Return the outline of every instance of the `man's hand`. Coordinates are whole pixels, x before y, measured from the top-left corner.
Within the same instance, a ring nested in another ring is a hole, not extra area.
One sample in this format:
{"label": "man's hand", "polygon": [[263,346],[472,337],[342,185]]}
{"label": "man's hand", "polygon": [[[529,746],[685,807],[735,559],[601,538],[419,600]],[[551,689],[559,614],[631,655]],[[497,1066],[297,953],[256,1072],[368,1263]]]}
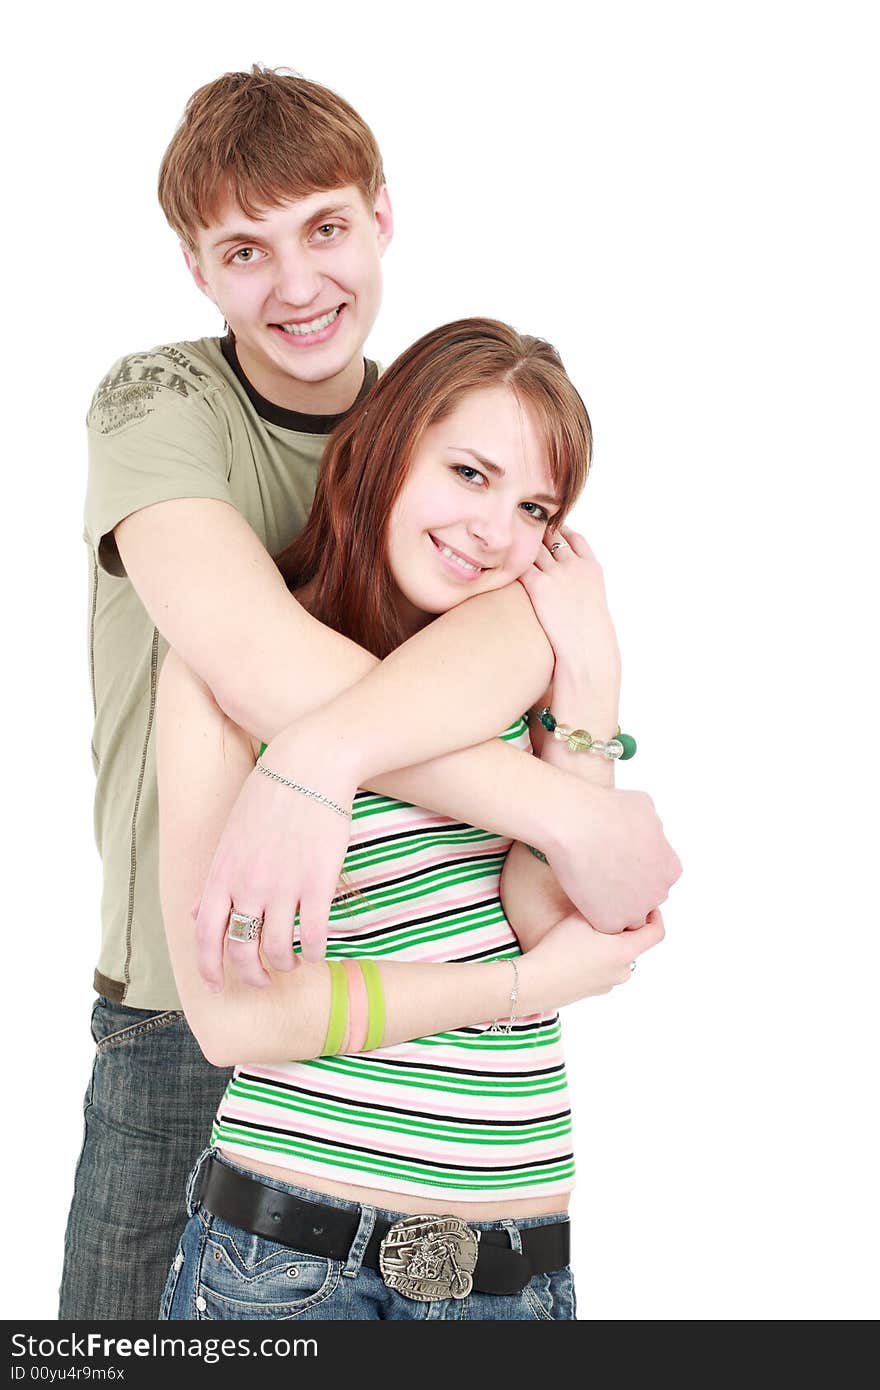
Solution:
{"label": "man's hand", "polygon": [[[331,901],[339,890],[339,878],[350,835],[350,821],[315,799],[254,772],[246,781],[219,840],[197,914],[197,955],[200,971],[208,985],[221,989],[224,939],[231,910],[264,919],[262,942],[226,942],[227,957],[242,978],[259,986],[268,982],[259,954],[276,970],[291,970],[297,961],[292,950],[295,915],[299,909],[302,955],[311,961],[324,955]],[[544,836],[537,839],[570,902],[598,932],[613,933],[644,924],[649,913],[665,900],[682,867],[668,844],[650,798],[642,792],[601,790],[549,768],[557,788]],[[275,738],[262,757],[266,766],[349,809],[360,779],[353,767],[354,747],[316,715]],[[488,823],[483,828],[516,835],[516,827]],[[536,765],[521,770],[540,773],[537,762],[515,753],[510,756]]]}
{"label": "man's hand", "polygon": [[677,855],[668,842],[651,798],[641,791],[602,790],[601,840],[597,837],[595,789],[568,776],[565,783],[568,799],[548,832],[547,844],[542,846],[561,887],[576,908],[597,931],[612,934],[644,924],[652,910],[664,902],[683,869]]}
{"label": "man's hand", "polygon": [[[253,770],[244,785],[218,843],[196,915],[196,945],[199,970],[209,987],[222,990],[224,939],[231,910],[263,919],[261,938],[252,942],[226,941],[227,957],[241,978],[256,986],[265,986],[269,979],[259,956],[277,971],[290,971],[297,963],[292,947],[295,917],[299,911],[299,935],[303,958],[314,962],[324,956],[331,901],[339,890],[340,871],[347,850],[351,820],[315,798]],[[340,772],[339,764],[313,741],[282,734],[265,750],[264,765],[350,811],[356,786]]]}

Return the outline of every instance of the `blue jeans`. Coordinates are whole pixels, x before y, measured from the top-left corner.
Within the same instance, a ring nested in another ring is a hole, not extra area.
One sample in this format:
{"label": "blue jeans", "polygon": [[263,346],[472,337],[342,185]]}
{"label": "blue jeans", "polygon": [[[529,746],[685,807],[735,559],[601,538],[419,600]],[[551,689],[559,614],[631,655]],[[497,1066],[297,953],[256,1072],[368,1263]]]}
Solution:
{"label": "blue jeans", "polygon": [[[189,1219],[172,1262],[162,1300],[160,1318],[171,1320],[302,1319],[313,1320],[575,1320],[575,1294],[570,1267],[535,1276],[521,1292],[507,1296],[473,1292],[465,1298],[417,1302],[385,1286],[379,1273],[361,1263],[376,1219],[398,1220],[404,1213],[375,1208],[272,1179],[261,1179],[271,1187],[361,1215],[346,1262],[300,1251],[242,1230],[204,1210],[194,1198],[202,1164],[213,1153],[216,1160],[240,1172],[249,1171],[207,1149],[192,1172],[186,1199]],[[520,1250],[520,1229],[569,1219],[566,1212],[553,1216],[469,1222],[476,1229],[507,1230],[512,1249]]]}
{"label": "blue jeans", "polygon": [[212,1121],[230,1073],[207,1064],[181,1012],[134,1010],[99,997],[92,1013],[92,1032],[96,1047],[92,1078],[85,1097],[83,1146],[76,1172],[73,1200],[67,1227],[59,1315],[62,1320],[156,1319],[169,1264],[187,1216],[184,1200],[187,1178],[210,1133]]}

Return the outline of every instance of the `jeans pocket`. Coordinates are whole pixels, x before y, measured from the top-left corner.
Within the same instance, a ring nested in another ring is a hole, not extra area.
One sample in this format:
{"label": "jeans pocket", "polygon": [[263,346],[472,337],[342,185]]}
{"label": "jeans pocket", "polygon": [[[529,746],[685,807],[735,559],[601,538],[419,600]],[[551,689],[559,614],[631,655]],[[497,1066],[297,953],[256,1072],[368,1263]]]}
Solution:
{"label": "jeans pocket", "polygon": [[146,1035],[168,1027],[179,1021],[183,1014],[178,1010],[152,1011],[129,1008],[99,997],[94,1008],[92,1018],[92,1034],[98,1053],[136,1040]]}
{"label": "jeans pocket", "polygon": [[561,1270],[535,1275],[524,1290],[526,1304],[532,1316],[537,1320],[575,1320],[575,1295],[573,1277],[570,1267],[566,1267]]}
{"label": "jeans pocket", "polygon": [[197,1307],[201,1318],[208,1320],[290,1319],[308,1315],[336,1291],[340,1280],[341,1264],[326,1257],[299,1251],[245,1232],[215,1218],[211,1223],[200,1265]]}

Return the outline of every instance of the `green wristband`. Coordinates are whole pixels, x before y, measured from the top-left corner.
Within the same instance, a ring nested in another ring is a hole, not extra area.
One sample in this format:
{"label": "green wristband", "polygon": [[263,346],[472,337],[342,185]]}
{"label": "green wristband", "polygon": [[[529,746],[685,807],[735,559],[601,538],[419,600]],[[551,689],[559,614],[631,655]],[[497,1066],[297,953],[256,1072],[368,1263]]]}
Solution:
{"label": "green wristband", "polygon": [[357,963],[360,967],[366,988],[368,1004],[368,1024],[366,1040],[362,1051],[368,1052],[379,1047],[382,1043],[385,1027],[385,1016],[384,993],[380,973],[377,965],[373,960],[359,959]]}
{"label": "green wristband", "polygon": [[338,1054],[343,1044],[348,1017],[348,990],[344,966],[341,961],[332,960],[327,962],[331,980],[331,998],[327,1032],[321,1055],[330,1056]]}

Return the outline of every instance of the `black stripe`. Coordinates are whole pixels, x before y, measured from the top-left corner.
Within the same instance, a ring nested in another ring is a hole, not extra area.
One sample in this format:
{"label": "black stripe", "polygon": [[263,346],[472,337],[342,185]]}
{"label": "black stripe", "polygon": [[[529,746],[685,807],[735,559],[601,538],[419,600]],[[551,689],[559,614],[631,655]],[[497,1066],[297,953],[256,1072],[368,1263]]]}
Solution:
{"label": "black stripe", "polygon": [[[413,918],[407,918],[395,925],[377,928],[366,932],[354,933],[335,939],[331,935],[331,944],[335,940],[340,944],[348,944],[379,940],[413,926],[444,921],[452,922],[478,909],[501,903],[496,894],[492,897],[472,903]],[[393,952],[387,957],[393,960]],[[331,923],[331,932],[336,924]]]}
{"label": "black stripe", "polygon": [[[447,1075],[479,1078],[484,1077],[498,1080],[500,1075],[497,1071],[490,1069],[471,1069],[464,1067],[447,1066],[443,1064],[388,1058],[383,1057],[375,1064],[405,1070],[428,1070]],[[562,1063],[533,1070],[505,1071],[502,1076],[516,1078],[547,1077],[564,1072],[566,1066]],[[249,1080],[260,1081],[259,1075],[238,1072]]]}
{"label": "black stripe", "polygon": [[294,1138],[298,1138],[344,1151],[431,1168],[442,1168],[457,1172],[474,1174],[523,1170],[553,1166],[573,1158],[573,1153],[569,1152],[556,1157],[515,1164],[483,1165],[468,1165],[423,1159],[390,1151],[385,1151],[316,1136],[310,1132],[284,1129],[274,1126],[246,1122],[220,1115],[218,1122],[230,1126],[249,1129],[271,1134],[279,1134]]}
{"label": "black stripe", "polygon": [[[368,898],[370,893],[416,880],[445,869],[455,869],[471,864],[479,864],[498,858],[503,859],[506,855],[507,851],[496,848],[485,853],[453,858],[419,868],[395,877],[383,879],[377,883],[357,889],[363,897]],[[366,865],[362,866],[353,866],[348,872],[355,873],[366,872],[374,867],[381,870],[382,865]]]}
{"label": "black stripe", "polygon": [[[462,831],[471,831],[473,827],[449,821],[441,824],[422,825],[369,839],[359,840],[352,846],[352,852],[357,852],[361,850],[408,839],[447,832],[453,830]],[[398,807],[392,806],[389,810],[397,811]],[[500,839],[503,837],[494,837]]]}
{"label": "black stripe", "polygon": [[[355,1100],[328,1091],[316,1090],[273,1079],[269,1082],[264,1078],[239,1071],[235,1079],[254,1081],[305,1097],[336,1102],[344,1108],[355,1107],[362,1110],[400,1116],[412,1116],[438,1121],[448,1118],[432,1112]],[[571,1109],[567,1108],[562,1111],[553,1113],[538,1120],[488,1120],[475,1117],[450,1117],[457,1123],[473,1125],[483,1125],[515,1127],[527,1124],[551,1122],[571,1115]]]}

